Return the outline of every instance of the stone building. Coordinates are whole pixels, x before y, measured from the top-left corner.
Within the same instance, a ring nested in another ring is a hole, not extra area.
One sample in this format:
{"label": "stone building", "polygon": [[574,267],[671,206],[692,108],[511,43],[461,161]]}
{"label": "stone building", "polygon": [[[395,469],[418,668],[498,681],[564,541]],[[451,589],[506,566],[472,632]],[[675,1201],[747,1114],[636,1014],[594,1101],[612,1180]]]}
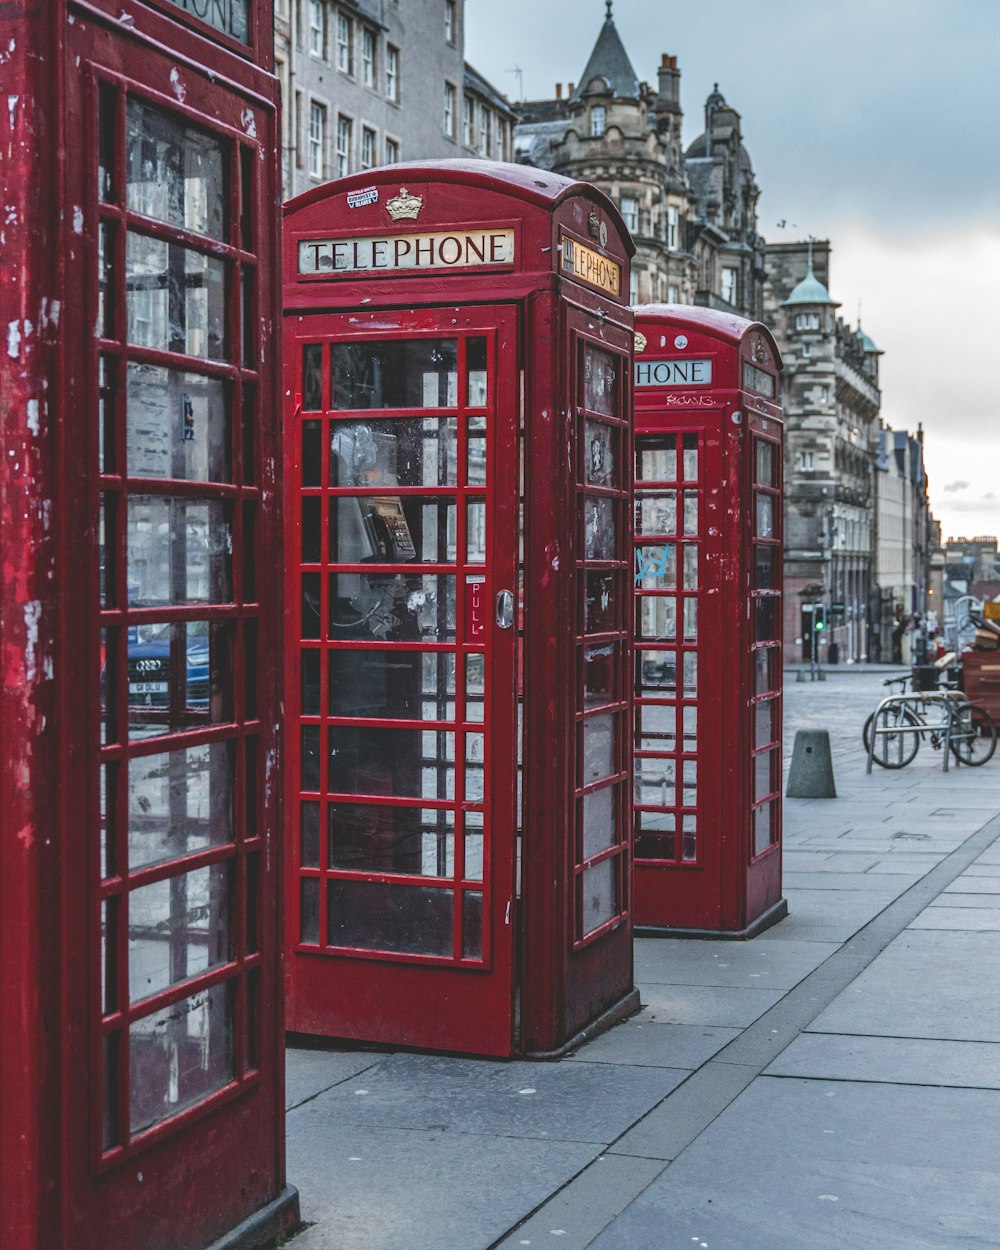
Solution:
{"label": "stone building", "polygon": [[872,659],[904,664],[911,662],[912,625],[915,619],[925,617],[930,606],[930,551],[933,544],[932,520],[928,503],[922,428],[918,426],[917,435],[892,429],[883,423],[878,434],[878,450],[875,462],[876,536],[875,589],[872,596],[872,633],[870,650]]}
{"label": "stone building", "polygon": [[808,658],[809,635],[803,624],[802,603],[821,602],[829,606],[826,659],[830,662],[858,661],[869,657],[870,622],[879,615],[875,576],[875,464],[879,435],[879,350],[860,328],[852,329],[840,318],[828,288],[830,244],[823,242],[772,244],[767,247],[768,282],[765,294],[764,319],[774,332],[784,361],[783,386],[786,438],[785,471],[785,556],[784,639],[787,659]]}
{"label": "stone building", "polygon": [[663,54],[655,88],[639,79],[614,24],[612,0],[606,0],[607,14],[590,57],[577,83],[556,84],[554,98],[521,103],[514,145],[517,160],[596,184],[616,202],[636,244],[629,301],[697,303],[759,319],[763,311],[764,243],[758,232],[756,209],[759,191],[743,140],[739,113],[728,105],[716,86],[705,105],[705,131],[684,151],[678,58]]}
{"label": "stone building", "polygon": [[504,96],[464,61],[464,0],[275,0],[275,55],[283,102],[283,184],[285,199],[332,178],[398,161],[474,156],[511,160],[514,114]]}

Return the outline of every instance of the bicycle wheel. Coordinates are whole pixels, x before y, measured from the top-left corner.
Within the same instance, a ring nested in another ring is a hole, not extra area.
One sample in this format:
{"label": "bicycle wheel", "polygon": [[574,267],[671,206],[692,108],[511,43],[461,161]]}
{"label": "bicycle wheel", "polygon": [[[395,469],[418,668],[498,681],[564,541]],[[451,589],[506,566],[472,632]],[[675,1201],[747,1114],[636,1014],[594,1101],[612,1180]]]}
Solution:
{"label": "bicycle wheel", "polygon": [[974,705],[968,704],[956,712],[952,730],[951,749],[960,762],[972,766],[979,766],[989,761],[995,752],[997,731],[993,720],[985,710]]}
{"label": "bicycle wheel", "polygon": [[878,716],[877,730],[872,757],[874,761],[884,768],[897,769],[905,767],[915,758],[919,747],[919,734],[906,731],[905,727],[918,728],[924,722],[912,711],[902,705],[882,709],[868,718],[863,729],[863,740],[866,752],[870,750],[873,724]]}

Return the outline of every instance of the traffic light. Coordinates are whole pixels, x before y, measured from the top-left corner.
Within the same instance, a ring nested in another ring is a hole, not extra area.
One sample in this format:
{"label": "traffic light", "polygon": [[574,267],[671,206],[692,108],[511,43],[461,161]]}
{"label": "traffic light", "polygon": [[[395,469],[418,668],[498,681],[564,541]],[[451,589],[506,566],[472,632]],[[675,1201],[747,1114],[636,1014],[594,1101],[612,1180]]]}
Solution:
{"label": "traffic light", "polygon": [[826,630],[826,605],[814,605],[813,619],[814,625],[814,630],[818,633]]}

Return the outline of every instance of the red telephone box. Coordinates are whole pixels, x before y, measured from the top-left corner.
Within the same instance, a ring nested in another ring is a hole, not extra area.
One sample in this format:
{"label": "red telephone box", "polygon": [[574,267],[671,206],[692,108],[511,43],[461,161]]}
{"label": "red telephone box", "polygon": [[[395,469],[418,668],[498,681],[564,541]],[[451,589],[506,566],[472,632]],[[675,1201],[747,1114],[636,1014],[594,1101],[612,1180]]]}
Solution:
{"label": "red telephone box", "polygon": [[278,88],[271,71],[272,5],[251,0],[207,4],[162,0],[25,0],[0,15],[7,125],[3,165],[5,233],[0,262],[6,349],[0,369],[0,499],[3,827],[0,843],[0,1108],[0,1240],[19,1250],[198,1250],[209,1245],[261,1245],[297,1223],[297,1194],[285,1186],[278,880],[280,847],[275,770],[281,648],[277,456],[277,286],[270,269],[277,242]]}
{"label": "red telephone box", "polygon": [[317,188],[290,202],[285,219],[286,426],[288,581],[288,810],[293,851],[288,874],[289,1028],[297,1032],[498,1056],[559,1051],[585,1029],[633,1009],[630,884],[630,530],[628,517],[632,316],[625,302],[632,245],[612,203],[594,188],[533,169],[475,161],[385,168]]}
{"label": "red telephone box", "polygon": [[750,937],[788,914],[781,892],[781,759],[782,415],[780,405],[780,354],[765,326],[701,307],[648,305],[636,309],[635,406],[635,918],[641,935]]}

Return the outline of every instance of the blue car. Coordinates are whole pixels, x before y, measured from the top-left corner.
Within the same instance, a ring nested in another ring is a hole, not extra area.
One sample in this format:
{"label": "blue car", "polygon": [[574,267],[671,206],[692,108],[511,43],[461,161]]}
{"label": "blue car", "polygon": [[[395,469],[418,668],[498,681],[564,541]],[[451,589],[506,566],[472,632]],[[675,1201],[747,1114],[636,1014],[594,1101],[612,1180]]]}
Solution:
{"label": "blue car", "polygon": [[210,648],[209,625],[203,621],[186,624],[166,623],[147,626],[134,626],[129,630],[128,657],[129,707],[134,708],[168,708],[170,704],[170,680],[171,646],[176,631],[186,630],[186,680],[182,705],[191,708],[208,708],[210,686]]}

